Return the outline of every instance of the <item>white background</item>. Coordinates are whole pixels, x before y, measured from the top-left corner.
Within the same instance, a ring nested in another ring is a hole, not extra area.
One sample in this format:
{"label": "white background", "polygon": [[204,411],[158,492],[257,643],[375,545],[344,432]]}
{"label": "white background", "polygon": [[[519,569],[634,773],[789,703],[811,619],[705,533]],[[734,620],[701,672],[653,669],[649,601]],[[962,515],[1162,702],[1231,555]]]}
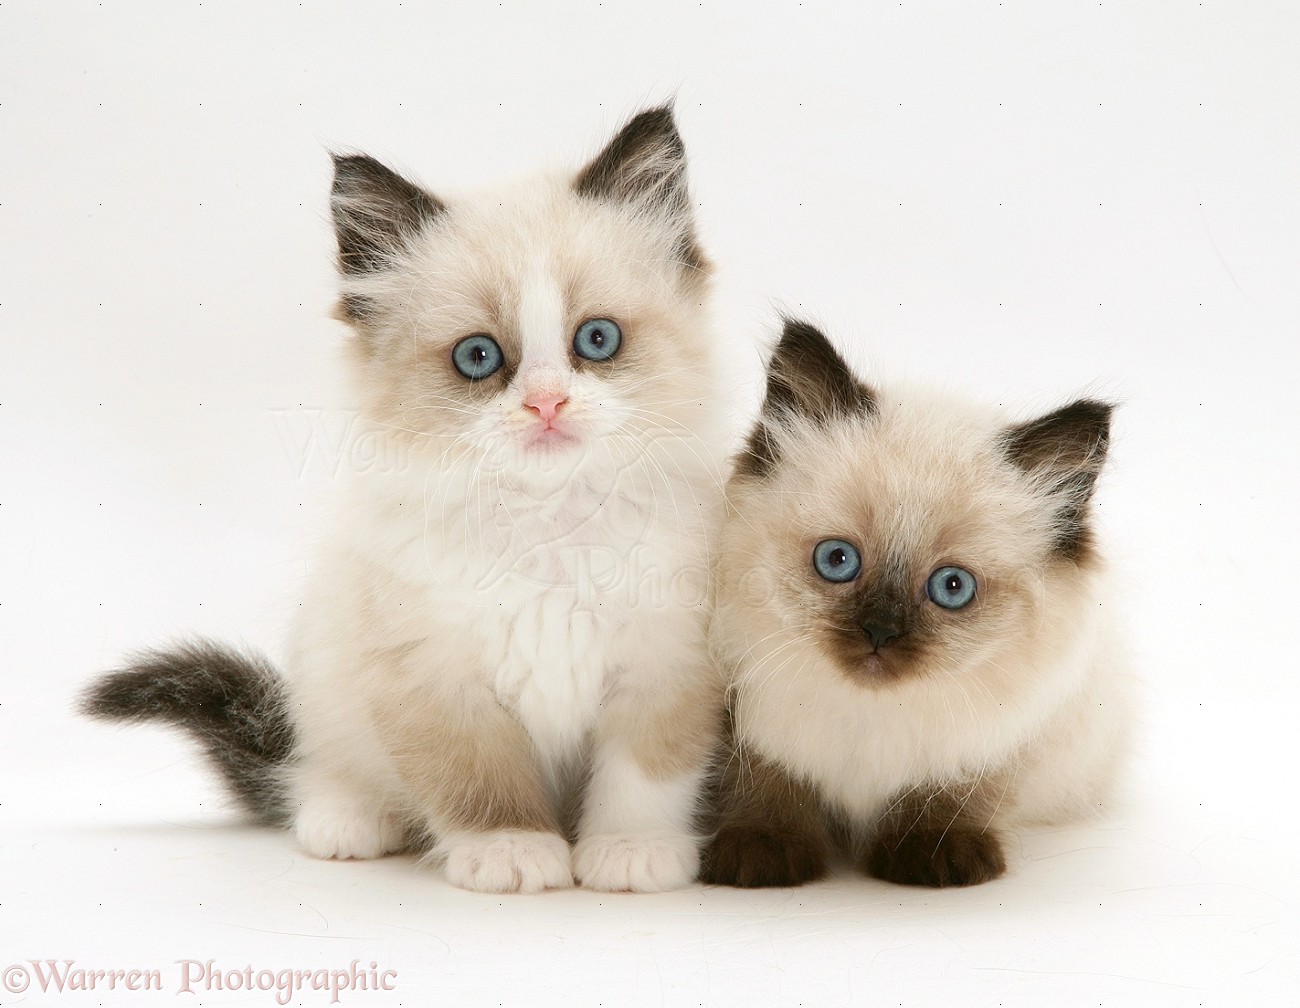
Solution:
{"label": "white background", "polygon": [[[352,959],[398,972],[395,993],[344,993],[345,1005],[1262,1005],[1292,1003],[1297,979],[1297,657],[1291,643],[1299,599],[1295,342],[1300,335],[1300,8],[1284,0],[896,3],[562,3],[4,2],[0,16],[0,966],[55,957],[89,968],[161,969],[163,993],[0,994],[0,1004],[172,1004],[183,959],[215,959],[222,969],[346,968]],[[163,731],[104,728],[70,716],[75,689],[130,649],[193,630],[277,651],[320,509],[342,468],[368,463],[336,388],[343,327],[330,319],[333,247],[326,211],[330,149],[365,149],[448,194],[543,165],[578,165],[636,109],[675,95],[705,242],[721,269],[717,337],[731,348],[739,413],[753,404],[761,341],[772,338],[776,305],[810,314],[870,373],[927,378],[1028,412],[1088,391],[1120,400],[1113,456],[1098,500],[1108,549],[1124,576],[1147,712],[1128,805],[1103,823],[1019,837],[1007,878],[969,891],[914,891],[848,875],[797,891],[706,890],[640,897],[574,891],[511,899],[459,892],[408,859],[342,864],[311,861],[283,834],[241,826],[184,744]],[[271,993],[186,994],[180,1003],[273,1005]]]}

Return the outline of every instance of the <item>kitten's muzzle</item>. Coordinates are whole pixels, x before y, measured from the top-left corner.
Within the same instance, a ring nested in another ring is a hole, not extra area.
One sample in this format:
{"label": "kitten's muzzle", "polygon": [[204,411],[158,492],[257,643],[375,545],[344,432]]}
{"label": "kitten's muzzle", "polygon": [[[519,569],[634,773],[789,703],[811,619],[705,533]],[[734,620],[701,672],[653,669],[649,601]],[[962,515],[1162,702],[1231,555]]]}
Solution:
{"label": "kitten's muzzle", "polygon": [[858,613],[858,626],[870,642],[874,650],[878,651],[890,642],[902,636],[906,632],[907,617],[903,607],[888,599],[878,599],[865,605]]}
{"label": "kitten's muzzle", "polygon": [[567,397],[559,395],[531,397],[524,402],[525,408],[532,410],[548,425],[552,423],[560,410],[567,402]]}
{"label": "kitten's muzzle", "polygon": [[897,638],[902,635],[902,628],[893,622],[880,622],[868,621],[861,624],[861,629],[871,643],[874,649],[878,651],[888,642]]}

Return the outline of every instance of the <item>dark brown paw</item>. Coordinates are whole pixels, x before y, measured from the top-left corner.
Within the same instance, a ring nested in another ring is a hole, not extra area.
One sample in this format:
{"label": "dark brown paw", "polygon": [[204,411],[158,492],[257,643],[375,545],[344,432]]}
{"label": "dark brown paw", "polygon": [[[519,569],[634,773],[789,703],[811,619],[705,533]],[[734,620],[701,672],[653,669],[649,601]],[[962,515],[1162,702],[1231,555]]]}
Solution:
{"label": "dark brown paw", "polygon": [[1006,864],[999,835],[991,831],[978,832],[954,827],[947,830],[914,829],[904,834],[883,835],[875,840],[865,860],[864,868],[872,876],[899,884],[938,887],[975,885],[999,877],[1005,872]]}
{"label": "dark brown paw", "polygon": [[826,873],[827,854],[824,841],[800,835],[735,828],[724,828],[706,848],[701,876],[703,882],[749,888],[796,886],[821,877]]}

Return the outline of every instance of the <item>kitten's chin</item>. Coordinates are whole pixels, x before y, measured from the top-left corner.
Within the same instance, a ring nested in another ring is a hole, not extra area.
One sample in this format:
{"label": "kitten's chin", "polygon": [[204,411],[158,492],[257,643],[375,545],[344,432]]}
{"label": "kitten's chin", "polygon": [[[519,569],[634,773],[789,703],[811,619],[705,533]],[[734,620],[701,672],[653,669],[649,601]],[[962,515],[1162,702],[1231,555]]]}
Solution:
{"label": "kitten's chin", "polygon": [[888,646],[882,650],[877,650],[856,634],[836,634],[825,649],[835,663],[850,680],[864,687],[871,688],[885,686],[923,675],[923,665],[914,647],[903,645]]}
{"label": "kitten's chin", "polygon": [[867,654],[850,663],[840,662],[850,679],[861,686],[868,688],[874,688],[896,682],[906,677],[907,673],[902,670],[899,663],[882,654],[876,652]]}
{"label": "kitten's chin", "polygon": [[566,430],[551,428],[531,433],[523,440],[523,448],[529,455],[548,455],[566,452],[577,449],[582,443],[580,438]]}

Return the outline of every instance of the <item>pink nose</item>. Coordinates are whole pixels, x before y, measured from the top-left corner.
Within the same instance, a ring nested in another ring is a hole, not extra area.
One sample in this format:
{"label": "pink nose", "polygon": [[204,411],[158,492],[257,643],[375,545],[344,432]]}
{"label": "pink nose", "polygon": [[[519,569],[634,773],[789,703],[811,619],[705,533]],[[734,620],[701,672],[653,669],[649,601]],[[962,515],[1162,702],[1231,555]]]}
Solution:
{"label": "pink nose", "polygon": [[548,422],[554,419],[562,405],[567,401],[567,397],[560,396],[556,397],[539,397],[530,399],[525,402],[525,407],[536,411],[541,419]]}

